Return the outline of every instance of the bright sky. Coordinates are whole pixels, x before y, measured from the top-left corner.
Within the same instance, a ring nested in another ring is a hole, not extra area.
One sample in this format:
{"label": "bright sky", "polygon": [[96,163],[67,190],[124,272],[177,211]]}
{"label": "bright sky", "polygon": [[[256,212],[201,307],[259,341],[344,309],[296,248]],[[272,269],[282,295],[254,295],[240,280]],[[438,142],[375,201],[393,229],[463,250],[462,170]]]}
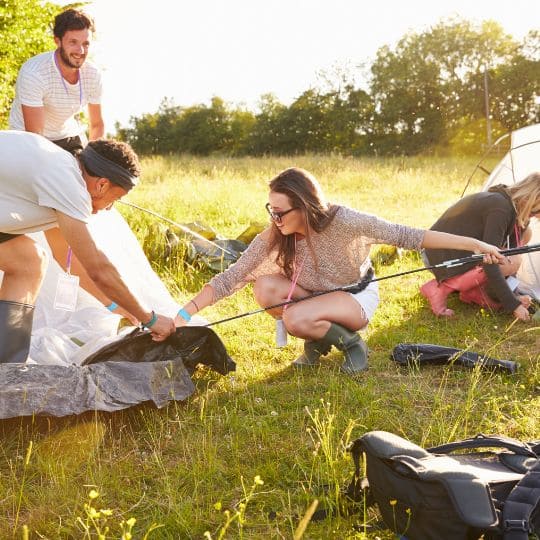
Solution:
{"label": "bright sky", "polygon": [[208,104],[211,97],[216,95],[233,104],[243,104],[255,111],[260,95],[271,92],[286,105],[317,82],[317,74],[322,70],[330,71],[334,65],[354,66],[373,59],[378,48],[386,44],[392,46],[408,31],[424,31],[441,20],[457,15],[476,23],[489,19],[499,22],[505,30],[520,41],[529,30],[540,27],[540,0],[210,0],[93,0],[86,9],[96,18],[97,34],[91,50],[94,60],[104,71],[104,93],[103,107],[107,131],[113,132],[115,120],[126,126],[130,116],[156,111],[163,97],[171,97],[176,105]]}

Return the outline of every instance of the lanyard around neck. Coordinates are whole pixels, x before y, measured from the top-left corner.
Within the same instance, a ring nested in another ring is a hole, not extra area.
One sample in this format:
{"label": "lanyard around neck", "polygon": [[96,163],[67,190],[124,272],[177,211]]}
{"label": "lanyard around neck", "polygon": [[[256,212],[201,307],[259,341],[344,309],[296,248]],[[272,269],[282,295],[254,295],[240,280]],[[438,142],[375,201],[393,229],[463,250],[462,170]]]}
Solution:
{"label": "lanyard around neck", "polygon": [[[67,95],[69,96],[69,92],[67,87],[59,65],[57,60],[56,51],[53,54],[54,61],[60,77],[62,84]],[[83,96],[82,83],[80,70],[78,70],[79,95],[79,104],[82,108]]]}
{"label": "lanyard around neck", "polygon": [[[294,270],[292,278],[291,285],[286,301],[289,302],[291,299],[298,280],[300,274],[303,268],[306,257],[305,255],[299,267],[296,267],[296,257],[297,253],[296,246],[296,234],[295,236],[295,241],[294,264]],[[286,310],[287,306],[286,304],[283,309]]]}
{"label": "lanyard around neck", "polygon": [[71,273],[72,253],[72,249],[69,245],[68,248],[66,264],[66,273],[69,274]]}

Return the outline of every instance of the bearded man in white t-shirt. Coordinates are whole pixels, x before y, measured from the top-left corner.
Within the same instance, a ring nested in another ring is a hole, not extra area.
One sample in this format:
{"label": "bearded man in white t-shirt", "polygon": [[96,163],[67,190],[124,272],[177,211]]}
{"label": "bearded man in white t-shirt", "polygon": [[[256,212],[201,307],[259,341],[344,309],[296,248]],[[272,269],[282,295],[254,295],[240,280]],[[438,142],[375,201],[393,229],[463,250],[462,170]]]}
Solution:
{"label": "bearded man in white t-shirt", "polygon": [[38,133],[72,153],[76,150],[82,149],[86,142],[84,130],[77,117],[87,107],[89,124],[89,139],[94,140],[104,136],[104,125],[101,109],[102,86],[100,72],[94,65],[87,61],[87,57],[94,28],[93,20],[81,10],[69,9],[56,16],[53,30],[56,50],[40,54],[29,59],[21,67],[17,80],[15,97],[10,114],[10,128]]}
{"label": "bearded man in white t-shirt", "polygon": [[152,331],[154,341],[162,341],[176,329],[173,320],[148,309],[131,293],[115,267],[95,243],[88,229],[89,217],[99,211],[108,209],[137,184],[140,171],[139,159],[128,144],[104,139],[91,142],[75,157],[36,134],[14,131],[0,131],[0,270],[4,272],[0,287],[0,362],[19,363],[25,362],[29,350],[34,306],[44,275],[47,263],[44,250],[27,234],[34,231],[60,231],[86,272],[80,277],[82,286],[85,279],[91,280],[109,300],[118,305]]}

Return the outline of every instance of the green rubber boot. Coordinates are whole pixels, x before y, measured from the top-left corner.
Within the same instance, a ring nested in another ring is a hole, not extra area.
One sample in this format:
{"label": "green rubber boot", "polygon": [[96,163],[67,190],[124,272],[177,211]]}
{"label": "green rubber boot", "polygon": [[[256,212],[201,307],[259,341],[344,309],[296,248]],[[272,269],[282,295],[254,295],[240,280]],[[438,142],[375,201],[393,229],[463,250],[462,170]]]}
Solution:
{"label": "green rubber boot", "polygon": [[34,306],[17,302],[0,300],[0,363],[22,363],[26,362],[30,347],[31,332],[34,310]]}
{"label": "green rubber boot", "polygon": [[331,348],[331,344],[328,344],[322,340],[318,340],[314,341],[304,341],[304,352],[297,359],[293,361],[292,365],[297,368],[310,367],[314,367],[320,364],[320,357],[328,354]]}
{"label": "green rubber boot", "polygon": [[344,353],[345,360],[340,369],[344,373],[351,375],[364,371],[368,369],[368,347],[358,334],[336,323],[332,323],[327,333],[323,339],[326,343],[333,345]]}

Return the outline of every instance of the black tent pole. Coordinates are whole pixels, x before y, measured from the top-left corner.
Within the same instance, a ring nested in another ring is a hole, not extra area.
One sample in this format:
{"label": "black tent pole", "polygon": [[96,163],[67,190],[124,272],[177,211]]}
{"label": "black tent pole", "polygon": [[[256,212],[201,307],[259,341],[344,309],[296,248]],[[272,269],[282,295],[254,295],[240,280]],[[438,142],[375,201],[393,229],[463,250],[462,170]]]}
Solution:
{"label": "black tent pole", "polygon": [[177,228],[185,233],[190,235],[197,239],[205,242],[209,244],[223,252],[236,258],[238,255],[232,252],[212,241],[197,233],[186,226],[176,222],[158,213],[130,202],[119,200],[118,202],[126,206],[131,207],[155,217]]}
{"label": "black tent pole", "polygon": [[[355,293],[359,292],[364,289],[370,283],[403,276],[428,270],[439,268],[450,268],[476,262],[480,262],[483,258],[484,254],[475,254],[466,257],[445,261],[438,264],[415,269],[377,278],[364,278],[357,284],[335,288],[330,290],[317,292],[300,298],[294,299],[258,309],[209,323],[204,326],[208,327],[264,312],[273,309],[296,303],[312,298],[339,291]],[[520,254],[540,251],[540,244],[534,244],[532,245],[500,250],[501,254],[510,256]]]}

